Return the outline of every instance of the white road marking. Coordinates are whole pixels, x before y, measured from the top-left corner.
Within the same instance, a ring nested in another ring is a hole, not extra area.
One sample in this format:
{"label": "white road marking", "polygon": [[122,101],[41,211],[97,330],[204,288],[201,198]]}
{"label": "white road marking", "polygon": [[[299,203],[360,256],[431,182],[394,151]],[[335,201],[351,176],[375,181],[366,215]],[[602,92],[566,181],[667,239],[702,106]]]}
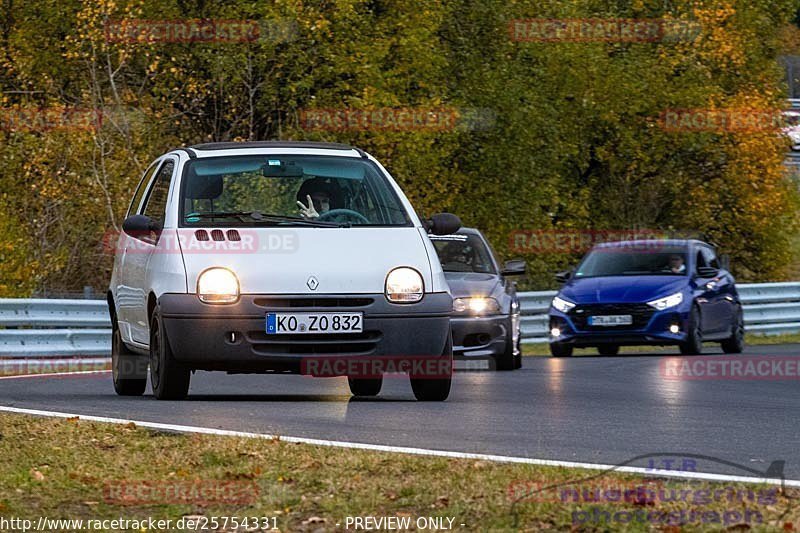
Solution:
{"label": "white road marking", "polygon": [[[57,418],[77,418],[88,421],[125,425],[131,423],[144,428],[180,432],[245,438],[278,439],[285,442],[334,447],[414,455],[490,461],[494,462],[526,464],[595,470],[605,470],[646,475],[653,477],[665,477],[685,479],[781,485],[781,480],[755,477],[695,472],[684,472],[628,466],[618,467],[611,465],[508,456],[406,447],[284,436],[192,426],[188,426],[60,412],[20,408],[0,405],[0,412],[5,412]],[[782,483],[786,486],[800,488],[800,480],[787,480]]]}
{"label": "white road marking", "polygon": [[0,380],[5,379],[35,378],[42,377],[64,376],[94,374],[103,374],[113,372],[109,369],[105,370],[96,370],[78,371],[66,372],[44,373],[23,374],[17,375],[0,376]]}

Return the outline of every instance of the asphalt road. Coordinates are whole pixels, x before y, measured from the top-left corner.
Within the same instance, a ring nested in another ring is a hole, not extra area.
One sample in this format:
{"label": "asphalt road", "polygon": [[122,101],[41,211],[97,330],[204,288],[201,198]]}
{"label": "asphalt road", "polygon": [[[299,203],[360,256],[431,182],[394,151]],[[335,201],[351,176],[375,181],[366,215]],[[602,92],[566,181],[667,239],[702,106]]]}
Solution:
{"label": "asphalt road", "polygon": [[[526,357],[523,369],[515,372],[457,372],[449,401],[442,403],[415,402],[406,377],[385,378],[382,394],[374,399],[352,399],[345,379],[294,376],[238,375],[199,372],[194,376],[188,401],[160,403],[151,397],[119,398],[113,392],[110,374],[0,380],[0,405],[149,421],[311,438],[617,465],[639,455],[656,454],[678,457],[708,456],[763,471],[774,460],[785,460],[785,478],[800,480],[799,428],[795,416],[800,409],[800,382],[796,380],[694,381],[665,379],[662,373],[664,355],[636,355],[613,357],[577,357],[569,359]],[[751,476],[751,472],[711,459],[697,459],[698,471]],[[747,354],[762,356],[800,356],[800,345],[749,347]],[[631,464],[647,466],[646,459]],[[720,353],[707,347],[706,354]]]}

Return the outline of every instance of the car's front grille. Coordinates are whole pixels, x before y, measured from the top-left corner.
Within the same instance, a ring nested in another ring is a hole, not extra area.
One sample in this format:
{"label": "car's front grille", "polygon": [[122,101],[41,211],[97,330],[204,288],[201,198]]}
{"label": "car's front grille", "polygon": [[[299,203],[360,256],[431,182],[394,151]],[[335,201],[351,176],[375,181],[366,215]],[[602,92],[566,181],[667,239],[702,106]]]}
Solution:
{"label": "car's front grille", "polygon": [[374,302],[374,298],[364,297],[260,297],[254,299],[255,305],[266,308],[343,308],[366,307],[370,305]]}
{"label": "car's front grille", "polygon": [[382,334],[378,331],[366,331],[359,333],[321,334],[289,334],[273,335],[267,334],[263,331],[249,331],[246,337],[255,352],[262,355],[305,354],[334,354],[363,355],[370,354],[375,348],[382,338]]}
{"label": "car's front grille", "polygon": [[[644,303],[628,304],[618,303],[620,304],[588,304],[578,305],[570,310],[568,314],[578,330],[593,331],[636,330],[645,328],[656,310]],[[631,315],[633,324],[609,326],[592,326],[588,325],[587,320],[589,316],[598,316],[601,315]]]}

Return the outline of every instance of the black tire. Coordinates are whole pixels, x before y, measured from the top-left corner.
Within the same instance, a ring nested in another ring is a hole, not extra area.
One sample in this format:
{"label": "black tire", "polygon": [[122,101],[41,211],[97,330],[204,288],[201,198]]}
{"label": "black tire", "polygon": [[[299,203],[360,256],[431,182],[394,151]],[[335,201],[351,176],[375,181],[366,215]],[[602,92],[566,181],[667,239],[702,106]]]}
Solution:
{"label": "black tire", "polygon": [[116,320],[112,318],[112,378],[115,391],[119,396],[140,396],[145,392],[147,381],[147,358],[132,351],[123,343]]}
{"label": "black tire", "polygon": [[178,400],[185,399],[188,394],[190,383],[191,373],[190,369],[182,365],[175,360],[167,338],[165,330],[158,305],[153,313],[150,330],[150,377],[154,396],[160,400]]}
{"label": "black tire", "polygon": [[554,357],[571,357],[573,353],[573,346],[556,342],[549,343],[550,354]]}
{"label": "black tire", "polygon": [[[415,397],[418,401],[443,401],[447,399],[450,393],[452,378],[452,374],[445,378],[440,379],[423,377],[419,378],[410,377],[410,382],[413,393]],[[453,354],[452,335],[448,335],[448,339],[442,353],[442,358],[446,359],[451,372],[453,368]]]}
{"label": "black tire", "polygon": [[383,377],[376,378],[364,379],[355,378],[348,376],[348,382],[351,393],[355,396],[361,396],[366,397],[375,396],[379,394],[382,387]]}
{"label": "black tire", "polygon": [[743,309],[739,306],[732,326],[733,330],[731,337],[722,341],[721,344],[721,348],[725,353],[734,354],[742,353],[745,347],[744,332]]}
{"label": "black tire", "polygon": [[522,368],[522,356],[521,341],[521,337],[519,337],[517,343],[517,354],[515,357],[515,361],[514,365],[515,369],[519,369]]}
{"label": "black tire", "polygon": [[602,345],[597,348],[600,355],[607,356],[615,356],[619,353],[620,347],[617,345]]}
{"label": "black tire", "polygon": [[693,305],[691,310],[686,341],[680,344],[679,346],[681,354],[686,355],[698,355],[702,354],[703,346],[701,324],[701,318],[699,308],[695,305]]}
{"label": "black tire", "polygon": [[[494,357],[495,361],[496,370],[501,371],[508,371],[516,369],[521,366],[521,358],[519,355],[515,356],[514,353],[513,333],[511,329],[512,320],[511,322],[510,318],[508,322],[509,326],[507,330],[505,348],[503,354]],[[517,363],[519,358],[519,366]]]}

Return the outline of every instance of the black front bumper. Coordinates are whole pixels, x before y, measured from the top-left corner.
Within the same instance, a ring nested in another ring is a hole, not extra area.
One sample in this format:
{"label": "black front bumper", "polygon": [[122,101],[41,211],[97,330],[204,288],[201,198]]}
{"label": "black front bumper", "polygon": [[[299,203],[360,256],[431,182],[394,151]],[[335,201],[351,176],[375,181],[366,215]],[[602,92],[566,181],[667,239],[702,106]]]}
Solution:
{"label": "black front bumper", "polygon": [[484,317],[452,317],[451,322],[453,337],[454,355],[465,357],[493,357],[502,355],[506,349],[507,336],[511,334],[509,330],[510,324],[510,318],[506,315],[496,315]]}
{"label": "black front bumper", "polygon": [[[159,299],[159,306],[169,344],[176,359],[195,369],[240,372],[258,372],[271,371],[300,373],[303,360],[310,357],[389,356],[441,357],[450,334],[450,318],[452,299],[448,293],[431,293],[424,296],[421,302],[414,304],[395,304],[388,302],[383,294],[329,295],[242,295],[237,303],[228,305],[204,304],[193,294],[164,294]],[[363,312],[363,333],[267,335],[266,330],[266,312]]]}

